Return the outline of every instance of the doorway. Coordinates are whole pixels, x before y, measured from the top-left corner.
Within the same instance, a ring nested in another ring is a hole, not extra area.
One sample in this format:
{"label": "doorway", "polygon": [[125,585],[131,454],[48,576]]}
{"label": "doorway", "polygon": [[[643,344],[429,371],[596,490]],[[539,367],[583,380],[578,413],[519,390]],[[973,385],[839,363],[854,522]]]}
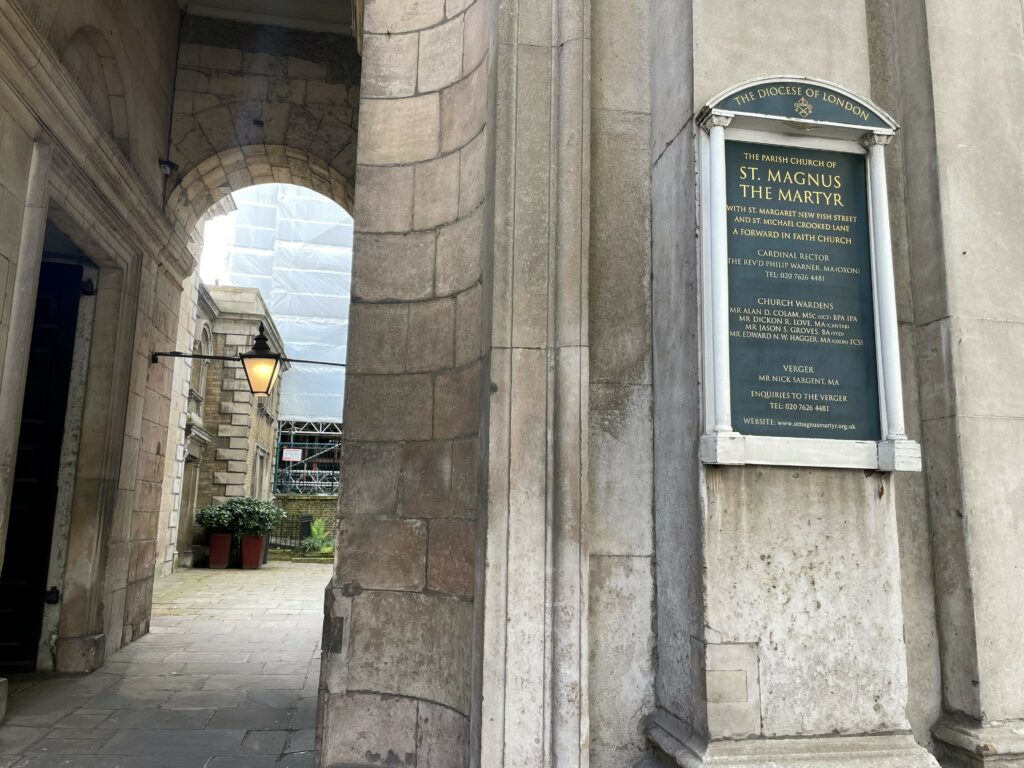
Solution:
{"label": "doorway", "polygon": [[35,672],[44,611],[47,601],[60,601],[59,592],[49,592],[47,580],[58,488],[58,478],[83,273],[82,265],[44,262],[41,266],[20,430],[5,557],[0,579],[0,672]]}

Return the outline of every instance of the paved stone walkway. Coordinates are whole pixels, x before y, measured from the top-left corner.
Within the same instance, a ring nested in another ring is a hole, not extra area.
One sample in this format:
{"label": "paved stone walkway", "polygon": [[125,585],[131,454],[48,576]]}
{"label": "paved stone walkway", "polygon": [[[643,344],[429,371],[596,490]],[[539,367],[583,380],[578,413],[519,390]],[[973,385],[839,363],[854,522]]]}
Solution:
{"label": "paved stone walkway", "polygon": [[260,571],[183,570],[156,582],[151,633],[113,656],[102,669],[88,676],[13,676],[7,718],[0,728],[0,768],[312,768],[315,709],[324,588],[330,577],[331,565],[271,563]]}

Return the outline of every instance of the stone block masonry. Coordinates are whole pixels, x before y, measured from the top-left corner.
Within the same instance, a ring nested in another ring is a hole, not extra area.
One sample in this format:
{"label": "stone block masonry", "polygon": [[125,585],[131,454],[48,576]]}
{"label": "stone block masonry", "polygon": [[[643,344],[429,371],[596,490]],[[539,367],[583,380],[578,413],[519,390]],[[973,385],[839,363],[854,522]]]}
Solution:
{"label": "stone block masonry", "polygon": [[[157,575],[167,575],[173,570],[177,548],[177,533],[182,500],[182,486],[186,448],[184,436],[188,423],[188,401],[192,380],[193,361],[187,358],[174,360],[171,394],[171,408],[169,420],[168,445],[162,484],[161,512],[156,559]],[[194,273],[185,282],[182,288],[177,327],[173,349],[180,350],[192,349],[197,314],[198,274]]]}
{"label": "stone block masonry", "polygon": [[[126,568],[111,568],[106,577],[105,614],[106,653],[110,654],[148,632],[156,557],[162,481],[169,444],[167,440],[173,361],[164,360],[151,365],[148,354],[154,349],[172,349],[176,339],[175,329],[180,299],[180,284],[164,270],[152,265],[144,269],[139,302],[145,313],[139,320],[140,326],[133,357],[134,366],[145,373],[144,382],[128,396],[141,398],[142,406],[137,424],[129,424],[121,465],[120,488],[128,492],[116,507],[108,536],[111,549],[124,551]],[[58,669],[75,670],[75,658],[66,654],[62,657],[58,646]]]}
{"label": "stone block masonry", "polygon": [[[273,181],[303,184],[350,208],[357,224],[337,563],[326,596],[322,659],[288,658],[288,643],[308,640],[310,600],[225,651],[264,656],[229,663],[303,666],[267,691],[248,687],[263,669],[211,676],[200,665],[225,664],[220,650],[171,650],[198,627],[181,617],[121,654],[146,675],[125,681],[125,669],[31,684],[22,716],[9,711],[0,763],[282,765],[318,759],[324,768],[403,764],[427,768],[615,768],[663,765],[895,768],[1018,766],[1023,763],[1024,677],[1020,649],[1023,484],[1018,480],[1024,421],[1018,392],[1024,357],[1020,251],[1024,182],[1019,130],[1024,76],[1020,1],[742,0],[353,0],[353,38],[196,17],[172,0],[0,0],[0,443],[14,436],[35,277],[47,218],[96,265],[96,309],[68,534],[56,648],[60,671],[88,672],[148,628],[156,568],[171,542],[159,511],[180,492],[169,430],[180,431],[181,371],[148,355],[172,347],[187,323],[176,294],[193,267],[187,238],[210,204],[242,186]],[[902,125],[885,152],[907,429],[924,447],[922,476],[776,466],[706,467],[696,453],[705,418],[701,191],[707,138],[695,118],[714,93],[751,79],[798,71],[873,99]],[[221,419],[209,445],[208,499],[253,489],[249,436],[269,440],[268,413],[250,402],[238,371],[214,364],[206,400]],[[216,352],[247,346],[252,328],[231,322]],[[244,628],[219,615],[201,645]],[[181,172],[166,181],[156,161],[169,153]],[[209,587],[184,585],[175,613]],[[0,492],[15,459],[0,454]]]}
{"label": "stone block masonry", "polygon": [[[269,498],[271,491],[272,458],[276,449],[276,428],[280,391],[278,386],[266,399],[256,398],[250,393],[242,365],[233,362],[215,360],[208,368],[205,396],[203,402],[203,424],[215,440],[200,466],[197,505],[201,507],[235,497],[252,495]],[[206,288],[216,309],[211,326],[214,355],[233,357],[249,349],[261,322],[265,326],[274,348],[284,348],[258,290],[212,286]],[[256,451],[263,451],[267,457],[264,477],[254,478]]]}
{"label": "stone block masonry", "polygon": [[[478,495],[481,447],[479,436],[483,369],[481,295],[484,275],[487,123],[490,1],[407,3],[371,0],[366,6],[355,213],[356,231],[345,411],[346,433],[339,502],[337,567],[328,601],[328,636],[349,637],[339,648],[325,647],[319,738],[324,766],[363,764],[367,754],[392,755],[424,765],[469,766],[474,628]],[[384,631],[396,642],[378,643]]]}
{"label": "stone block masonry", "polygon": [[180,166],[177,177],[169,181],[168,209],[187,235],[209,207],[231,191],[259,183],[292,183],[307,186],[329,197],[351,212],[355,179],[356,131],[360,106],[359,91],[360,64],[354,40],[346,36],[256,25],[204,17],[186,17],[182,32],[171,134],[171,159]]}
{"label": "stone block masonry", "polygon": [[625,12],[619,3],[597,0],[591,4],[593,45],[592,62],[590,169],[589,326],[590,356],[589,412],[590,624],[590,759],[592,768],[610,768],[640,760],[647,750],[640,721],[654,707],[655,661],[654,473],[652,299],[649,277],[652,269],[651,106],[651,14],[647,3]]}

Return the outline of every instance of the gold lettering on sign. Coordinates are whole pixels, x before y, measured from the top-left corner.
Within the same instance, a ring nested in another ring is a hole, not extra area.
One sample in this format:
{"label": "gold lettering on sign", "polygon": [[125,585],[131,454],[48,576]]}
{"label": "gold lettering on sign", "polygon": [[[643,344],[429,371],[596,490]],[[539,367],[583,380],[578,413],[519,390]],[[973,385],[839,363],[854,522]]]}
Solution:
{"label": "gold lettering on sign", "polygon": [[[783,155],[764,155],[754,152],[744,152],[744,160],[748,163],[739,167],[741,197],[745,200],[758,200],[786,202],[840,208],[845,207],[843,196],[839,191],[842,187],[842,179],[839,174],[799,170],[794,171],[768,167],[766,175],[757,163],[808,165],[827,168],[835,166],[835,162],[810,158],[800,158]],[[755,236],[772,237],[768,233]]]}
{"label": "gold lettering on sign", "polygon": [[741,433],[829,438],[874,438],[877,399],[872,356],[874,312],[870,299],[870,266],[864,159],[843,153],[736,141],[727,145],[728,180],[727,197],[730,349],[735,356],[731,374],[734,424]]}
{"label": "gold lettering on sign", "polygon": [[866,122],[872,120],[872,115],[858,103],[840,94],[820,88],[798,84],[778,84],[780,85],[763,86],[743,92],[732,97],[732,106],[737,107],[751,106],[758,101],[772,97],[787,96],[797,97],[793,104],[794,111],[799,117],[809,118],[813,111],[813,101],[836,106],[857,118]]}

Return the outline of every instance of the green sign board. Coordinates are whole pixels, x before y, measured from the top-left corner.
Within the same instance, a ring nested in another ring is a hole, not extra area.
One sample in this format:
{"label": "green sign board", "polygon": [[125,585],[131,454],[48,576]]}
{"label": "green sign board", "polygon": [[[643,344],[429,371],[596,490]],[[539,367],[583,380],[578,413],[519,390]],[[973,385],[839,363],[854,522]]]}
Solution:
{"label": "green sign board", "polygon": [[737,91],[717,103],[715,107],[733,112],[859,126],[870,129],[892,127],[882,116],[859,100],[822,85],[810,82],[784,81],[758,83]]}
{"label": "green sign board", "polygon": [[753,143],[726,141],[728,249],[729,336],[733,428],[747,435],[855,440],[880,440],[880,419],[874,321],[866,164],[864,155]]}

